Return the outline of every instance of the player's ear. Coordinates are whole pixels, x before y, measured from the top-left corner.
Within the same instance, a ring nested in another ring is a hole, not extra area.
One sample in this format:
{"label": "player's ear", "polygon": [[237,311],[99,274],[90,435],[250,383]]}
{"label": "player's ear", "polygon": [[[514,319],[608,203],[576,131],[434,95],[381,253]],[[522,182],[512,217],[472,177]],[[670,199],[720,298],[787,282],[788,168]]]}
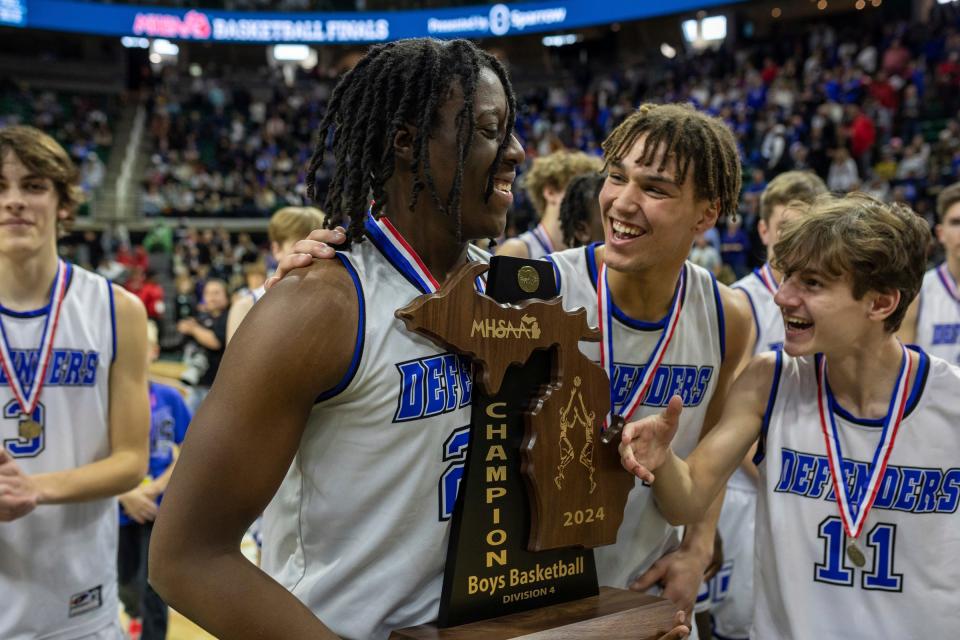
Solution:
{"label": "player's ear", "polygon": [[395,158],[409,167],[413,165],[413,154],[417,131],[417,127],[406,124],[400,124],[394,136],[393,143]]}
{"label": "player's ear", "polygon": [[883,320],[895,312],[901,300],[901,292],[895,288],[891,290],[882,292],[872,292],[871,296],[872,298],[869,313],[871,319]]}
{"label": "player's ear", "polygon": [[694,233],[701,233],[715,226],[720,212],[720,200],[716,199],[711,201],[701,201],[699,204],[699,214],[694,229]]}

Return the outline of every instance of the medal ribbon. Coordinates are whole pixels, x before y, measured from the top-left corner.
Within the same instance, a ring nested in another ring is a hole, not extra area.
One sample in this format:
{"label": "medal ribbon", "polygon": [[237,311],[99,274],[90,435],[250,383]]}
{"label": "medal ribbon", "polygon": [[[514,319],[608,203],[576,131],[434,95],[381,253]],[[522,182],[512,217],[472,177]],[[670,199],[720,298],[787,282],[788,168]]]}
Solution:
{"label": "medal ribbon", "polygon": [[[644,368],[640,379],[629,394],[622,406],[620,414],[625,421],[629,421],[647,393],[656,372],[673,337],[678,324],[685,292],[686,278],[686,265],[682,268],[672,304],[668,312],[664,328]],[[607,273],[607,265],[603,264],[600,270],[597,289],[598,301],[598,313],[601,336],[601,365],[606,372],[610,381],[610,390],[611,402],[610,413],[605,417],[604,430],[610,426],[614,410],[614,393],[613,384],[614,380],[613,317]]]}
{"label": "medal ribbon", "polygon": [[765,263],[758,271],[758,274],[761,280],[770,293],[775,295],[779,289],[779,285],[774,276],[773,271],[769,263]]}
{"label": "medal ribbon", "polygon": [[58,326],[61,307],[65,296],[68,268],[65,262],[58,260],[57,272],[50,295],[49,309],[44,325],[39,348],[39,359],[34,377],[28,388],[24,389],[21,380],[17,377],[12,354],[2,322],[0,320],[0,364],[15,398],[20,406],[22,415],[31,417],[37,405],[50,361],[54,339]]}
{"label": "medal ribbon", "polygon": [[951,297],[960,305],[960,292],[955,281],[947,268],[946,262],[943,262],[937,269],[938,276],[939,278]]}
{"label": "medal ribbon", "polygon": [[555,250],[552,244],[550,237],[542,223],[539,223],[532,231],[533,236],[534,236],[548,255],[554,253]]}
{"label": "medal ribbon", "polygon": [[[417,288],[423,293],[434,293],[441,287],[415,250],[385,216],[375,219],[369,214],[365,221],[365,228],[374,243],[384,254],[391,263]],[[481,277],[477,277],[475,282],[476,290],[485,293],[485,282]]]}
{"label": "medal ribbon", "polygon": [[912,366],[911,360],[905,347],[901,346],[903,356],[897,380],[883,425],[879,442],[870,465],[870,475],[866,489],[858,504],[853,503],[849,494],[850,490],[842,472],[844,460],[835,418],[827,396],[826,357],[820,355],[817,373],[819,417],[825,440],[836,499],[843,524],[849,538],[856,539],[862,530],[866,518],[876,498],[903,416],[909,394],[908,381]]}

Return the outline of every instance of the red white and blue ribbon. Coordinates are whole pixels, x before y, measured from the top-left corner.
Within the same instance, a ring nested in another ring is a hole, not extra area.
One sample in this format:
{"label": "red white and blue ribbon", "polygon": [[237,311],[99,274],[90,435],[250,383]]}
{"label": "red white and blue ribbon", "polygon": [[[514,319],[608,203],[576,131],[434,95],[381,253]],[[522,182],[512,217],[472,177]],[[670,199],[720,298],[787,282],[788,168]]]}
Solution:
{"label": "red white and blue ribbon", "polygon": [[[387,258],[404,276],[412,284],[423,293],[435,293],[441,286],[413,247],[408,243],[402,235],[384,215],[375,220],[372,215],[367,215],[365,222],[365,230],[374,243]],[[485,292],[485,281],[478,277],[475,284],[478,291]]]}
{"label": "red white and blue ribbon", "polygon": [[828,393],[826,356],[820,355],[817,373],[819,417],[825,440],[836,499],[845,530],[851,539],[856,539],[860,534],[868,514],[875,500],[902,421],[909,394],[908,382],[912,366],[911,360],[906,348],[901,345],[903,355],[899,373],[883,423],[880,439],[870,464],[868,484],[862,496],[855,502],[851,499],[849,486],[843,474],[844,459],[840,442],[839,433]]}
{"label": "red white and blue ribbon", "polygon": [[947,268],[946,262],[943,262],[937,269],[938,276],[949,295],[960,305],[960,293],[956,282]]}
{"label": "red white and blue ribbon", "polygon": [[[632,388],[620,409],[619,414],[627,423],[646,395],[657,370],[661,363],[678,325],[685,292],[687,268],[685,264],[681,270],[674,297],[667,315],[663,331],[650,355],[639,380]],[[606,263],[600,269],[597,288],[598,302],[598,313],[601,336],[601,365],[606,372],[610,381],[611,404],[610,411],[604,422],[604,430],[611,425],[614,410],[614,368],[613,305],[610,295]]]}
{"label": "red white and blue ribbon", "polygon": [[757,270],[757,274],[764,285],[770,292],[770,293],[775,295],[780,287],[774,275],[772,268],[769,263],[764,263],[764,265]]}
{"label": "red white and blue ribbon", "polygon": [[539,243],[547,255],[551,254],[555,252],[551,239],[545,227],[541,222],[532,230],[532,234]]}
{"label": "red white and blue ribbon", "polygon": [[50,293],[49,310],[45,320],[40,342],[38,364],[30,384],[25,389],[17,373],[6,332],[0,319],[0,365],[23,415],[32,416],[37,405],[51,359],[54,340],[59,322],[61,308],[65,295],[69,269],[65,262],[59,259],[56,276]]}

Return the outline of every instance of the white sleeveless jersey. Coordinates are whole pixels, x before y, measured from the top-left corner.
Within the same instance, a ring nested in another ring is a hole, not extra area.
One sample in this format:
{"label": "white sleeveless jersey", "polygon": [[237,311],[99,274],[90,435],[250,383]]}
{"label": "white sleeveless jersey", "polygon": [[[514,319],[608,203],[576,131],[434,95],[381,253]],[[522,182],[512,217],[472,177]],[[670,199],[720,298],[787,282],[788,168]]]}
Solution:
{"label": "white sleeveless jersey", "polygon": [[[648,392],[632,419],[662,412],[673,394],[680,394],[684,400],[684,409],[673,446],[680,458],[689,455],[697,444],[710,400],[716,387],[724,349],[723,311],[716,282],[708,271],[687,261],[687,288],[678,325]],[[638,481],[628,497],[623,521],[614,545],[596,548],[595,553],[599,579],[602,585],[624,588],[667,551],[679,545],[681,528],[668,524],[654,504],[651,488]],[[613,389],[615,409],[619,409],[638,380],[663,329],[663,323],[646,323],[629,318],[613,303],[614,357]],[[554,263],[564,307],[569,310],[586,308],[588,324],[598,326],[596,244],[554,253],[548,260]],[[600,342],[580,342],[581,351],[595,362],[600,360]]]}
{"label": "white sleeveless jersey", "polygon": [[[113,498],[73,504],[41,505],[25,517],[0,525],[0,638],[6,640],[82,638],[112,624],[117,618],[116,566],[118,530],[117,501]],[[110,455],[108,427],[109,375],[116,348],[114,301],[110,282],[77,266],[68,266],[68,281],[49,364],[34,418],[43,425],[42,435],[29,441],[18,438],[19,406],[4,374],[0,371],[0,437],[4,446],[27,475],[66,470],[94,462]],[[50,306],[33,312],[19,313],[0,308],[4,334],[20,381],[30,384],[37,374],[38,349]]]}
{"label": "white sleeveless jersey", "polygon": [[749,300],[757,334],[757,338],[753,355],[782,348],[785,335],[785,331],[781,311],[774,301],[775,290],[771,289],[763,277],[760,269],[756,269],[751,273],[730,286],[746,294]]}
{"label": "white sleeveless jersey", "polygon": [[[844,551],[847,544],[834,493],[824,437],[819,420],[815,357],[792,358],[778,351],[778,364],[763,425],[756,532],[756,604],[752,637],[765,640],[812,638],[853,640],[883,638],[950,638],[956,635],[960,603],[957,587],[960,582],[960,529],[960,404],[960,370],[939,358],[923,354],[898,433],[872,509],[867,516],[858,544],[867,561],[863,569],[855,566]],[[829,402],[835,417],[845,460],[844,473],[855,497],[866,490],[869,466],[880,437],[882,420],[860,420],[847,412],[830,396]]]}
{"label": "white sleeveless jersey", "polygon": [[266,290],[264,285],[261,286],[254,290],[250,291],[250,295],[252,299],[254,304],[260,300],[264,295]]}
{"label": "white sleeveless jersey", "polygon": [[528,251],[528,257],[531,259],[541,259],[553,253],[554,249],[549,236],[544,229],[539,223],[536,227],[517,236],[527,247]]}
{"label": "white sleeveless jersey", "polygon": [[[338,256],[354,279],[360,304],[357,342],[350,371],[341,383],[321,396],[310,415],[298,453],[278,492],[264,513],[262,567],[304,603],[339,636],[353,639],[386,638],[391,630],[432,621],[438,614],[450,519],[469,440],[472,386],[469,362],[456,355],[443,352],[430,341],[407,330],[393,313],[422,293],[394,265],[370,238]],[[488,260],[490,255],[471,246],[470,258]]]}
{"label": "white sleeveless jersey", "polygon": [[926,272],[921,289],[916,334],[916,344],[932,355],[936,355],[955,365],[960,365],[960,300],[955,299],[948,288],[949,284],[945,279],[951,277],[943,264]]}

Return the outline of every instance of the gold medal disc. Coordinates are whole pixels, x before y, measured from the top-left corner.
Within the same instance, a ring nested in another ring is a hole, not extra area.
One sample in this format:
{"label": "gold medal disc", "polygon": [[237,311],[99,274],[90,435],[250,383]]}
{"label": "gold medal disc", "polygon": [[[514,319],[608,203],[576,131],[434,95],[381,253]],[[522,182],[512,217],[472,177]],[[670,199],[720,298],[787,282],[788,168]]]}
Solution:
{"label": "gold medal disc", "polygon": [[24,418],[26,417],[20,419],[18,433],[20,438],[26,440],[31,440],[39,437],[42,433],[42,426],[37,422],[30,418]]}
{"label": "gold medal disc", "polygon": [[857,547],[855,543],[852,543],[847,546],[846,551],[848,556],[853,563],[855,565],[859,568],[865,567],[866,559],[862,551]]}
{"label": "gold medal disc", "polygon": [[517,273],[517,280],[521,290],[527,293],[533,293],[538,289],[540,282],[539,274],[536,269],[530,266],[522,266]]}

